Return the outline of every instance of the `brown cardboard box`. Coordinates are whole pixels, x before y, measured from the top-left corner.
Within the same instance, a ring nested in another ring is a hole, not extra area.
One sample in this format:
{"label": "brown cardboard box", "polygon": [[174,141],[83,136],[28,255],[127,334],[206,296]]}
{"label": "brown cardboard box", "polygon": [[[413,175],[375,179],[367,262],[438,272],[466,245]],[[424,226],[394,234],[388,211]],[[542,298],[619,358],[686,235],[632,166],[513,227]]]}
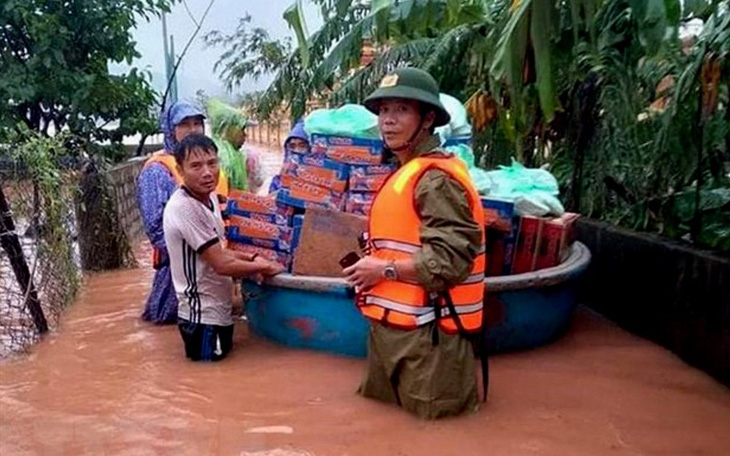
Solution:
{"label": "brown cardboard box", "polygon": [[301,236],[294,258],[292,270],[294,274],[303,275],[335,277],[342,277],[342,269],[339,264],[339,260],[352,251],[359,253],[358,236],[366,229],[367,219],[361,216],[334,211],[316,207],[311,207],[306,210]]}

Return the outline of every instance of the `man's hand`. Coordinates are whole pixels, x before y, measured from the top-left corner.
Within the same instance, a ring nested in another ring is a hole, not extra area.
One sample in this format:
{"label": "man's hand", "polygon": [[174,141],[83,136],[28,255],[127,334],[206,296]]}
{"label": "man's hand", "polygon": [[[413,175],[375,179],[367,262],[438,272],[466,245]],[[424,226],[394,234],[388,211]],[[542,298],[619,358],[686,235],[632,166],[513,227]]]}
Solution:
{"label": "man's hand", "polygon": [[347,282],[361,290],[369,289],[384,280],[383,271],[388,264],[387,260],[375,258],[371,256],[366,256],[353,265],[343,270],[346,277]]}
{"label": "man's hand", "polygon": [[233,250],[227,250],[238,259],[244,261],[253,261],[255,255]]}
{"label": "man's hand", "polygon": [[268,277],[276,275],[285,271],[285,268],[281,265],[275,262],[270,261],[265,259],[258,255],[253,261],[254,264],[258,266],[259,270],[258,272],[264,276]]}

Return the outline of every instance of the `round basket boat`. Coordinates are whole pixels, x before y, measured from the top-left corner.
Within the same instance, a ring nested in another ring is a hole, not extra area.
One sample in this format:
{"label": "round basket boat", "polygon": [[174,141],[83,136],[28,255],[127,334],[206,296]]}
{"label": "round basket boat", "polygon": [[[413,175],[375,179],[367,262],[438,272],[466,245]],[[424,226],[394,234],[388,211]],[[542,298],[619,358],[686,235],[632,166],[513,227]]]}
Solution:
{"label": "round basket boat", "polygon": [[[247,297],[246,310],[250,327],[256,334],[288,346],[320,350],[355,357],[365,357],[368,323],[354,305],[352,293],[343,279],[280,274],[261,286],[245,282],[244,293]],[[575,296],[577,280],[590,264],[591,253],[585,245],[576,242],[572,245],[569,257],[559,266],[523,274],[486,278],[485,321],[485,335],[492,353],[531,348],[551,342],[563,334],[571,322],[576,304]]]}

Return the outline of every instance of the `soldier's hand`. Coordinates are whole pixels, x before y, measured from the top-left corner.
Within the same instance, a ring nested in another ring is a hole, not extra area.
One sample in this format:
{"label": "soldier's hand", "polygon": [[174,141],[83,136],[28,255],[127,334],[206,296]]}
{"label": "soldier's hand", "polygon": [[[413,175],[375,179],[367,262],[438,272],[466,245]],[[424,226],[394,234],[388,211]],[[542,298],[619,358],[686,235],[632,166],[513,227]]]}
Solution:
{"label": "soldier's hand", "polygon": [[365,290],[376,285],[384,279],[383,272],[388,263],[386,260],[375,258],[371,256],[366,256],[353,265],[342,270],[346,277],[347,282],[361,290]]}

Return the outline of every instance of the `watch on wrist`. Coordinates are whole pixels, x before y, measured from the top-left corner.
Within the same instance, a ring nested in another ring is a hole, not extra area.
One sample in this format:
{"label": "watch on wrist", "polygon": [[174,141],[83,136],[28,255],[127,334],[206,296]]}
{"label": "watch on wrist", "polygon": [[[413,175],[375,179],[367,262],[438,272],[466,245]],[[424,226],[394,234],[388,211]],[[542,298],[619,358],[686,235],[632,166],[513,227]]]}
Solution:
{"label": "watch on wrist", "polygon": [[394,261],[390,261],[385,267],[383,271],[383,275],[385,279],[390,281],[394,281],[398,279],[398,274],[395,266],[395,262]]}

